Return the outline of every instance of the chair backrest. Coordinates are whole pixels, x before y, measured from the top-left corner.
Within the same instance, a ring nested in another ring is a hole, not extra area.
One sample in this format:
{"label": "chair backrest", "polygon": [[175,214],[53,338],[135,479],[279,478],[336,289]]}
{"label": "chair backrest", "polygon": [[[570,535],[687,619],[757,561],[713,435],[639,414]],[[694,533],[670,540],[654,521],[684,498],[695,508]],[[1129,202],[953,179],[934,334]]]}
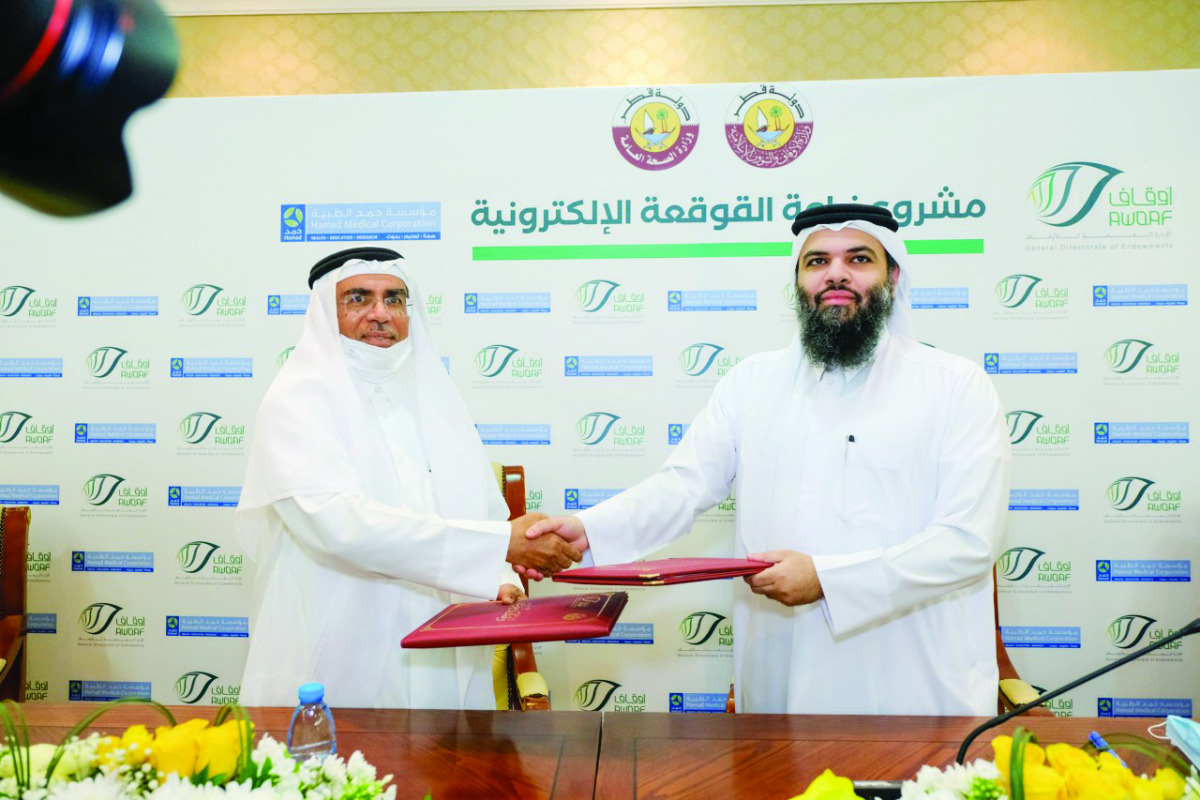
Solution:
{"label": "chair backrest", "polygon": [[27,556],[28,531],[31,514],[30,507],[0,507],[0,659],[4,660],[0,672],[0,700],[22,701],[24,697],[26,654],[25,640],[26,630]]}
{"label": "chair backrest", "polygon": [[526,514],[525,486],[525,474],[523,466],[515,465],[503,465],[492,461],[492,465],[510,511],[510,521]]}
{"label": "chair backrest", "polygon": [[13,506],[0,508],[0,617],[26,614],[26,566],[28,531],[31,513],[30,507]]}

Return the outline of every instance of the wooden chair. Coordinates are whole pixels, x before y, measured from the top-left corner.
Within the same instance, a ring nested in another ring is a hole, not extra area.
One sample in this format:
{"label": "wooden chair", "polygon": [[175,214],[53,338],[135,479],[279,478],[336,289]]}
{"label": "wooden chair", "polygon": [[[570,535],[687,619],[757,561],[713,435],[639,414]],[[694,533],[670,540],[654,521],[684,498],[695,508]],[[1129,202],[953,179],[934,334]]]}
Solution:
{"label": "wooden chair", "polygon": [[[995,627],[995,638],[996,656],[1000,679],[998,687],[997,713],[1000,714],[1031,701],[1039,696],[1040,692],[1020,678],[1007,653],[1001,634],[998,603],[998,592],[995,567],[993,567],[993,600]],[[727,701],[726,713],[735,713],[734,686],[731,684]],[[1038,706],[1025,713],[1035,716],[1052,716],[1053,712],[1042,706]]]}
{"label": "wooden chair", "polygon": [[[549,691],[544,679],[538,672],[531,643],[514,643],[497,646],[493,663],[493,677],[497,710],[549,710]],[[524,470],[522,466],[506,466],[492,461],[493,470],[510,510],[510,520],[526,514]],[[528,581],[522,575],[521,582],[523,590],[528,594]]]}
{"label": "wooden chair", "polygon": [[30,507],[0,507],[0,659],[4,660],[0,668],[0,700],[22,701],[24,697],[26,656],[26,565],[28,528],[31,514]]}

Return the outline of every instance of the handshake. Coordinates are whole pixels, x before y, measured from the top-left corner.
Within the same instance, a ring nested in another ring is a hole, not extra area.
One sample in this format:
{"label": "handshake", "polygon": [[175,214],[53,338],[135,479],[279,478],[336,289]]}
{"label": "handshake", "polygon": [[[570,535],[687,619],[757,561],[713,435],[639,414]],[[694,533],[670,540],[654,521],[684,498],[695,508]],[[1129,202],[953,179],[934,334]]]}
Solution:
{"label": "handshake", "polygon": [[576,517],[560,517],[550,518],[538,513],[530,513],[511,521],[511,537],[506,559],[517,572],[536,580],[563,570],[582,560],[582,553],[588,549],[588,541],[582,524]]}

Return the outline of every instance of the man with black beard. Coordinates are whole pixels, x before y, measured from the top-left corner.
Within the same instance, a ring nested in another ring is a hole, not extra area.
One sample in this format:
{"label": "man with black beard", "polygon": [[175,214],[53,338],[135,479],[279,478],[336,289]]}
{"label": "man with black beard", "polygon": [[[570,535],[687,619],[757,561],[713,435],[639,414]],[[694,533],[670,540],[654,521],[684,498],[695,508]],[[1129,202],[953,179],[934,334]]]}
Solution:
{"label": "man with black beard", "polygon": [[659,471],[639,484],[575,516],[542,520],[527,530],[530,537],[555,531],[602,565],[642,559],[690,530],[695,515],[734,494],[737,499],[735,554],[771,562],[771,567],[734,585],[734,675],[738,710],[763,713],[988,715],[994,712],[997,687],[991,569],[999,549],[1008,498],[1009,443],[997,394],[982,368],[966,359],[918,343],[912,330],[907,253],[890,211],[872,206],[844,204],[806,210],[792,224],[799,335],[783,350],[758,354],[741,362],[718,383],[708,404]]}

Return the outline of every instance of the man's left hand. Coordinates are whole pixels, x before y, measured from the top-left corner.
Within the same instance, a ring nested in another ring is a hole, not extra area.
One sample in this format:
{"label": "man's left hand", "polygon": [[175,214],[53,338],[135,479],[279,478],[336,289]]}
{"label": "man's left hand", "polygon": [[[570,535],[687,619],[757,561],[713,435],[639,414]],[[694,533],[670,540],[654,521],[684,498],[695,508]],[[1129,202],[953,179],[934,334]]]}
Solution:
{"label": "man's left hand", "polygon": [[763,595],[787,606],[796,606],[815,602],[824,595],[811,556],[791,550],[776,550],[763,553],[748,554],[747,559],[772,562],[773,566],[753,575],[744,578],[754,593]]}
{"label": "man's left hand", "polygon": [[506,583],[500,585],[499,591],[496,600],[508,605],[512,604],[519,600],[525,600],[527,597],[520,587],[515,585]]}

